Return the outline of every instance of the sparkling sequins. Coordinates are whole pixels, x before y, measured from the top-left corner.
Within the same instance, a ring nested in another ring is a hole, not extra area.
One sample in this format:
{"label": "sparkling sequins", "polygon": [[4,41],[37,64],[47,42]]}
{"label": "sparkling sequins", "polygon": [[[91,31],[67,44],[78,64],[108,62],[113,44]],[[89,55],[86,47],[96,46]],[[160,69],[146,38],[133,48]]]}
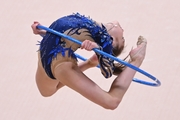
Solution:
{"label": "sparkling sequins", "polygon": [[[50,28],[59,32],[63,33],[68,30],[69,30],[68,35],[70,34],[71,35],[75,34],[79,35],[82,34],[78,31],[81,29],[87,29],[87,31],[90,35],[90,37],[94,39],[96,43],[102,46],[102,50],[107,53],[112,54],[112,39],[108,33],[104,25],[102,23],[101,27],[89,17],[85,17],[85,16],[78,13],[76,13],[74,14],[60,18],[51,24]],[[47,74],[50,78],[55,79],[52,73],[51,68],[51,63],[54,58],[56,58],[57,54],[61,53],[63,57],[64,55],[65,57],[65,52],[68,51],[68,57],[72,57],[72,58],[76,59],[76,57],[73,50],[71,48],[66,48],[66,41],[62,41],[61,37],[47,32],[47,33],[43,38],[43,39],[40,44],[40,52],[42,64]]]}

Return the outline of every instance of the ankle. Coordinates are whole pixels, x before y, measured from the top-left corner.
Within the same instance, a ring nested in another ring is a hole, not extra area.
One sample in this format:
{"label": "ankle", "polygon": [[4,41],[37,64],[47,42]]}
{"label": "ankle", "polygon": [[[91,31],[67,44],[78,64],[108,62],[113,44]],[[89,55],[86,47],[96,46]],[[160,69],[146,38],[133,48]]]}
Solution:
{"label": "ankle", "polygon": [[138,59],[140,60],[135,60],[130,62],[130,64],[131,64],[137,67],[140,67],[143,61],[143,59]]}

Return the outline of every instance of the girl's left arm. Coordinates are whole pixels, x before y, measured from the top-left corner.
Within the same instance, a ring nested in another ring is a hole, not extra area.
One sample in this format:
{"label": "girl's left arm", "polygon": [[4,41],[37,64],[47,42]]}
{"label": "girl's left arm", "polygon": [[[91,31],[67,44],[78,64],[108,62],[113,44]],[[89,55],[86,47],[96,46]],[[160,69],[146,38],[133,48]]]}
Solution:
{"label": "girl's left arm", "polygon": [[84,71],[90,68],[95,67],[98,65],[98,60],[96,55],[95,53],[92,57],[85,61],[80,63],[79,64],[78,66],[81,71]]}
{"label": "girl's left arm", "polygon": [[46,31],[44,30],[37,29],[37,26],[41,24],[40,23],[35,21],[31,26],[32,29],[34,34],[39,35],[41,35],[43,37],[45,34],[46,36]]}

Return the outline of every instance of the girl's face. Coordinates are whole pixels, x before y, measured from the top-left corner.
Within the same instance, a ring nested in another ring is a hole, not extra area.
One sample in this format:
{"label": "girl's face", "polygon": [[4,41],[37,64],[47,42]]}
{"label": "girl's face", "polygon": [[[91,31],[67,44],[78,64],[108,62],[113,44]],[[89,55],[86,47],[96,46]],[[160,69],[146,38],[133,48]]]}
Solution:
{"label": "girl's face", "polygon": [[115,46],[124,47],[125,41],[123,35],[124,30],[122,28],[119,24],[118,22],[111,22],[113,23],[108,23],[107,26],[108,33],[110,34],[113,39],[113,46]]}

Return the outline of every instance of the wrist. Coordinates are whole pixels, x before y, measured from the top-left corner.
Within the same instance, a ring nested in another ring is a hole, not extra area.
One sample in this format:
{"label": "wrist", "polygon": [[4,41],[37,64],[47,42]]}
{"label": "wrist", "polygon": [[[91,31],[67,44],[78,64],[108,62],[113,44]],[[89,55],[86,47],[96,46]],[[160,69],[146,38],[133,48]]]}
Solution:
{"label": "wrist", "polygon": [[46,35],[46,31],[42,30],[40,30],[39,33],[41,35]]}

